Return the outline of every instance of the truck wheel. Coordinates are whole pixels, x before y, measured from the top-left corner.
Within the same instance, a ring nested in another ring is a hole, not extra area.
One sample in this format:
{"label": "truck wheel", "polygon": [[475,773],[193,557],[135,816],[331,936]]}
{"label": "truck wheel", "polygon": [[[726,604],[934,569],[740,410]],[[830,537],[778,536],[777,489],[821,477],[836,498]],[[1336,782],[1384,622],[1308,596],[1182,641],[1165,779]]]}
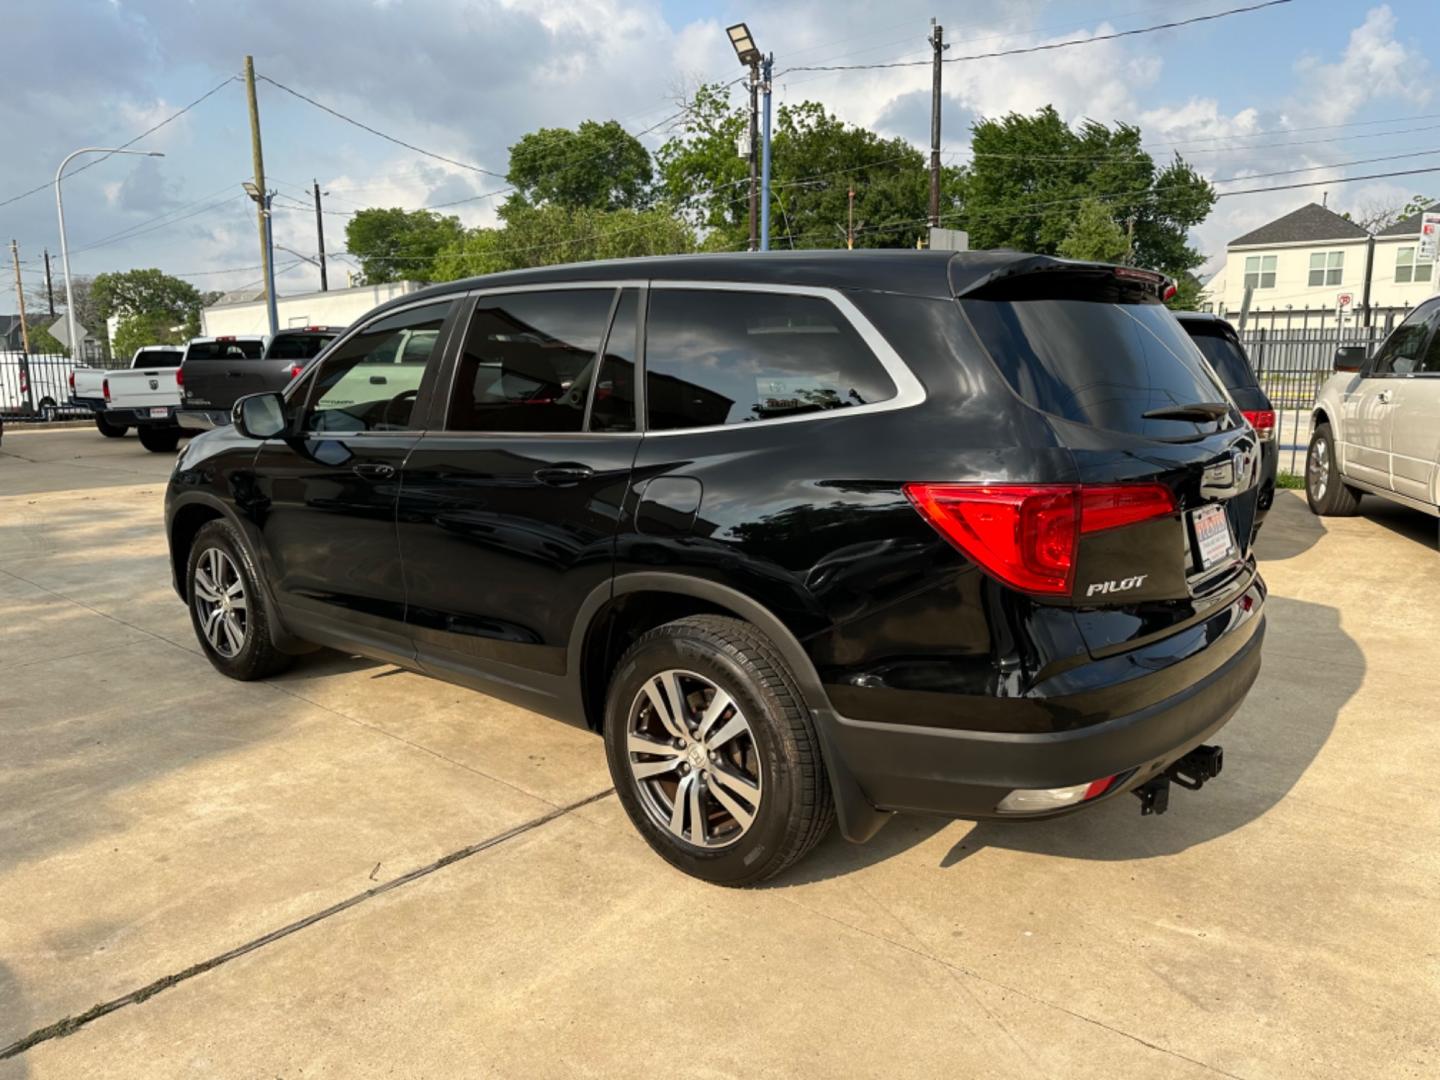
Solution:
{"label": "truck wheel", "polygon": [[683,872],[718,885],[752,885],[782,872],[810,851],[827,832],[835,815],[818,738],[794,678],[775,647],[750,624],[732,618],[702,614],[667,623],[643,635],[622,657],[609,686],[605,718],[607,758],[618,795],[633,825],[656,852]]}
{"label": "truck wheel", "polygon": [[39,403],[39,409],[41,417],[44,422],[53,422],[57,417],[57,406],[54,399],[47,396]]}
{"label": "truck wheel", "polygon": [[1352,516],[1358,511],[1360,492],[1344,483],[1339,471],[1332,430],[1328,423],[1319,423],[1314,429],[1307,454],[1306,481],[1307,502],[1312,512],[1320,516]]}
{"label": "truck wheel", "polygon": [[108,438],[119,438],[124,436],[129,429],[127,425],[109,422],[101,413],[96,413],[94,417],[96,427],[102,435]]}
{"label": "truck wheel", "polygon": [[293,658],[275,648],[271,637],[266,599],[255,567],[233,525],[221,519],[207,523],[196,535],[187,561],[186,590],[195,634],[207,658],[218,671],[234,680],[247,681],[264,678],[286,669]]}
{"label": "truck wheel", "polygon": [[154,452],[174,452],[177,448],[181,433],[178,428],[166,427],[151,425],[142,425],[137,428],[137,434],[142,445],[148,450]]}

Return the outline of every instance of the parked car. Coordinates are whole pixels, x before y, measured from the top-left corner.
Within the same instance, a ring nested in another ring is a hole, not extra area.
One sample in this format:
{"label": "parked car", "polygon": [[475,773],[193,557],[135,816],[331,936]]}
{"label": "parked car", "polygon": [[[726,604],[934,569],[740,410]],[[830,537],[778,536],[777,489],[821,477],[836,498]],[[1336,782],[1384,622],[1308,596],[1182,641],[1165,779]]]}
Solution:
{"label": "parked car", "polygon": [[[98,431],[106,437],[121,437],[129,430],[130,424],[124,421],[119,413],[108,414],[104,390],[105,381],[116,369],[80,367],[72,370],[69,376],[69,402],[72,406],[92,411]],[[179,366],[183,351],[182,347],[171,345],[152,345],[137,348],[131,359],[130,369],[161,369]]]}
{"label": "parked car", "polygon": [[328,644],[454,682],[601,732],[619,798],[639,833],[675,867],[712,882],[741,886],[778,874],[810,850],[837,817],[846,837],[864,841],[896,810],[1012,820],[1044,817],[1138,793],[1142,812],[1165,810],[1172,776],[1199,787],[1223,760],[1209,741],[1240,705],[1259,670],[1265,591],[1249,544],[1257,508],[1259,441],[1160,300],[1164,279],[1150,272],[1005,252],[873,252],[693,256],[541,268],[437,286],[376,308],[282,391],[241,398],[231,425],[197,436],[179,456],[166,496],[166,523],[174,581],[209,663],[236,680],[271,676],[308,648]]}
{"label": "parked car", "polygon": [[1276,413],[1270,400],[1261,387],[1249,358],[1233,326],[1224,319],[1212,314],[1196,312],[1176,312],[1179,321],[1208,361],[1260,440],[1260,487],[1254,528],[1257,533],[1273,504],[1279,455],[1276,433]]}
{"label": "parked car", "polygon": [[1337,349],[1334,374],[1320,387],[1314,407],[1306,470],[1307,500],[1312,511],[1321,516],[1347,516],[1357,512],[1362,494],[1373,494],[1440,517],[1440,295],[1419,304],[1387,338],[1371,359],[1362,345]]}
{"label": "parked car", "polygon": [[[265,344],[262,338],[224,339],[232,342],[245,341],[253,343],[244,349],[208,350],[187,356],[183,369],[182,400],[178,420],[182,427],[200,431],[230,422],[230,409],[240,397],[253,393],[282,389],[303,371],[306,365],[343,331],[344,327],[311,326],[281,330]],[[263,344],[263,351],[254,347],[256,343]]]}

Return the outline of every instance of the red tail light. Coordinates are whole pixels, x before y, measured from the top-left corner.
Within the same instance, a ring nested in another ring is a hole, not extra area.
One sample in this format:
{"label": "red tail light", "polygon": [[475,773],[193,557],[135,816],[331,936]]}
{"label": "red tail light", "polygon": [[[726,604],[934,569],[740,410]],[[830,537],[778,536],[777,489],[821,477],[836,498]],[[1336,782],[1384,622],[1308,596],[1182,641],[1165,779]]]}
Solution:
{"label": "red tail light", "polygon": [[183,386],[183,368],[176,367],[175,378],[177,386]]}
{"label": "red tail light", "polygon": [[1275,437],[1276,415],[1275,410],[1256,410],[1243,412],[1245,418],[1255,430],[1261,441],[1269,441]]}
{"label": "red tail light", "polygon": [[23,395],[29,392],[29,386],[28,373],[22,368],[19,372],[19,378],[18,382],[20,393]]}
{"label": "red tail light", "polygon": [[304,365],[298,364],[293,364],[290,369],[290,378],[293,379],[299,376],[304,369]]}
{"label": "red tail light", "polygon": [[111,397],[109,382],[108,383],[108,378],[103,380],[102,385],[102,392],[105,401],[110,401]]}
{"label": "red tail light", "polygon": [[75,388],[75,375],[73,371],[68,375],[68,383],[71,391],[73,392]]}
{"label": "red tail light", "polygon": [[1045,595],[1067,595],[1072,591],[1076,550],[1081,535],[1138,523],[1175,512],[1175,502],[1170,490],[1159,484],[1113,485],[969,485],[912,483],[904,486],[905,495],[932,526],[961,551],[1001,581],[1023,591]]}

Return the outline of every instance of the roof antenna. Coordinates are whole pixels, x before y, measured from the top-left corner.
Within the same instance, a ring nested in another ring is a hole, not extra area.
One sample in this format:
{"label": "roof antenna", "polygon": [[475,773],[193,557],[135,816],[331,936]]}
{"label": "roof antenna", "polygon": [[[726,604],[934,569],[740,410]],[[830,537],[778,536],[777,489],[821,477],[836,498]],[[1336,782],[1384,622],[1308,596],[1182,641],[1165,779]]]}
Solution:
{"label": "roof antenna", "polygon": [[1328,190],[1322,190],[1322,207],[1328,207]]}

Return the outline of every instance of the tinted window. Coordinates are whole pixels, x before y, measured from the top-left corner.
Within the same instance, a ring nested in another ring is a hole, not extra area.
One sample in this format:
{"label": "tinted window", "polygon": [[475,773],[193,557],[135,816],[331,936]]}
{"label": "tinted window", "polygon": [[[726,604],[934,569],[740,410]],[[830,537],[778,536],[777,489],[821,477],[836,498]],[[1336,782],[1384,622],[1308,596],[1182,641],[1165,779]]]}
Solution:
{"label": "tinted window", "polygon": [[372,323],[324,359],[309,391],[309,405],[303,428],[308,431],[352,431],[405,429],[409,424],[413,404],[451,302],[445,301],[400,312]]}
{"label": "tinted window", "polygon": [[233,359],[259,359],[263,351],[263,343],[259,340],[217,340],[208,342],[196,342],[189,345],[185,357],[186,362]]}
{"label": "tinted window", "polygon": [[623,293],[616,310],[594,386],[588,430],[603,432],[623,432],[635,430],[635,363],[638,311],[638,292],[628,288]]}
{"label": "tinted window", "polygon": [[1237,341],[1226,334],[1203,324],[1181,322],[1197,347],[1214,369],[1227,388],[1255,387],[1258,383],[1243,349]]}
{"label": "tinted window", "polygon": [[509,432],[573,433],[582,431],[591,378],[615,294],[611,289],[574,289],[549,292],[526,292],[479,298],[467,332],[447,425],[450,430]]}
{"label": "tinted window", "polygon": [[1422,369],[1426,345],[1431,333],[1440,323],[1440,303],[1424,304],[1416,309],[1390,334],[1377,354],[1372,370],[1374,374],[1409,374]]}
{"label": "tinted window", "polygon": [[163,367],[180,366],[184,352],[178,350],[149,350],[137,355],[132,364],[132,368]]}
{"label": "tinted window", "polygon": [[1169,406],[1225,401],[1224,393],[1188,336],[1168,310],[1158,304],[1117,304],[1065,299],[1024,300],[966,300],[961,303],[990,355],[1018,395],[1038,409],[1090,426],[1159,437],[1181,437],[1215,429],[1215,423],[1143,418],[1144,412]]}
{"label": "tinted window", "polygon": [[338,335],[332,334],[282,334],[272,340],[266,358],[282,360],[308,360],[315,356]]}
{"label": "tinted window", "polygon": [[778,418],[878,402],[894,397],[897,390],[883,367],[848,320],[826,299],[810,296],[733,291],[657,289],[650,294],[646,341],[647,405],[650,427],[658,430],[721,425]]}

